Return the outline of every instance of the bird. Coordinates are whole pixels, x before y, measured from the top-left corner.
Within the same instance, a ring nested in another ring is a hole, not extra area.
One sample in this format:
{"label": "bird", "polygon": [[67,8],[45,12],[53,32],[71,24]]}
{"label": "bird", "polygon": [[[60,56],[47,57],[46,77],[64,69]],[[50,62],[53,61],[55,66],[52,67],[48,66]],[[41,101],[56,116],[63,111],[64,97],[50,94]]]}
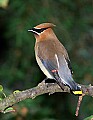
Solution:
{"label": "bird", "polygon": [[46,76],[46,78],[51,80],[52,79],[60,86],[63,91],[65,85],[69,87],[72,94],[77,95],[82,95],[82,93],[81,86],[74,81],[72,73],[73,73],[70,60],[68,55],[67,51],[63,45],[58,39],[53,30],[53,27],[57,26],[52,23],[42,23],[36,26],[31,29],[28,30],[28,31],[33,33],[35,37],[36,40],[35,45],[35,54],[36,60],[39,66],[42,71]]}

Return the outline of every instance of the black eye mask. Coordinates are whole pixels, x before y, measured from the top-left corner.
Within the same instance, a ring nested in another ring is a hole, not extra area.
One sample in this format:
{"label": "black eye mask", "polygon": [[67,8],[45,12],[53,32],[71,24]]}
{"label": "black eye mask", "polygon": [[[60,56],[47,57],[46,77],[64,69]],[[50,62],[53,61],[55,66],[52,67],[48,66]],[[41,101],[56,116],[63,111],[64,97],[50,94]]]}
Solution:
{"label": "black eye mask", "polygon": [[38,29],[36,28],[32,28],[32,30],[38,32],[36,33],[40,33],[49,28],[42,28]]}

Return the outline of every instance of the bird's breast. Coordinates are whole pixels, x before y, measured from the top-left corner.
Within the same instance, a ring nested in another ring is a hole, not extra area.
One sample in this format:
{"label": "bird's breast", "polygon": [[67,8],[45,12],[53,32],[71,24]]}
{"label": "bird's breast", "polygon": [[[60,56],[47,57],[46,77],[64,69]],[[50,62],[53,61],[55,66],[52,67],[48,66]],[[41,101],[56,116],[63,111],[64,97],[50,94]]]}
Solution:
{"label": "bird's breast", "polygon": [[40,68],[47,77],[48,78],[53,79],[53,78],[47,70],[43,64],[40,59],[37,55],[35,52],[36,60]]}

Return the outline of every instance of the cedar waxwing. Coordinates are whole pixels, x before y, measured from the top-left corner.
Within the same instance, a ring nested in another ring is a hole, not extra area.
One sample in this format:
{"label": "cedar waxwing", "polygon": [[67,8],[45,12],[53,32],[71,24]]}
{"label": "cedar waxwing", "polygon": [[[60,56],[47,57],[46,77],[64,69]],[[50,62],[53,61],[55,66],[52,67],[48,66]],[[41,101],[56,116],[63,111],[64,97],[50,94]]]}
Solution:
{"label": "cedar waxwing", "polygon": [[35,34],[34,35],[36,39],[35,48],[35,54],[37,62],[39,66],[43,72],[47,77],[49,79],[54,79],[59,86],[63,89],[63,85],[65,85],[69,86],[70,89],[73,94],[81,95],[82,94],[81,87],[82,86],[80,86],[73,80],[72,75],[72,70],[69,57],[67,52],[63,45],[61,43],[58,39],[54,33],[52,29],[55,25],[51,23],[45,23],[38,25],[35,27],[27,31],[30,31]]}

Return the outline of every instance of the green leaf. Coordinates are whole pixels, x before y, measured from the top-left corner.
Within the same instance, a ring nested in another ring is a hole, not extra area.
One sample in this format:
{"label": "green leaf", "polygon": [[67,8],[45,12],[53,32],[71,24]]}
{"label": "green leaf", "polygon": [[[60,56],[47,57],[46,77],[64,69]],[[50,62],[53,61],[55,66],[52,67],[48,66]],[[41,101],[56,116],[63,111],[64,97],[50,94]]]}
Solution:
{"label": "green leaf", "polygon": [[4,91],[3,90],[3,86],[1,84],[0,86],[0,92]]}
{"label": "green leaf", "polygon": [[13,107],[11,107],[7,108],[4,112],[5,113],[11,112],[15,112],[15,111]]}
{"label": "green leaf", "polygon": [[2,99],[3,98],[0,98],[0,102]]}
{"label": "green leaf", "polygon": [[22,91],[16,90],[13,92],[15,94],[20,92]]}
{"label": "green leaf", "polygon": [[93,120],[93,115],[90,116],[84,119],[85,120]]}
{"label": "green leaf", "polygon": [[9,0],[0,0],[0,7],[6,8],[8,5]]}

